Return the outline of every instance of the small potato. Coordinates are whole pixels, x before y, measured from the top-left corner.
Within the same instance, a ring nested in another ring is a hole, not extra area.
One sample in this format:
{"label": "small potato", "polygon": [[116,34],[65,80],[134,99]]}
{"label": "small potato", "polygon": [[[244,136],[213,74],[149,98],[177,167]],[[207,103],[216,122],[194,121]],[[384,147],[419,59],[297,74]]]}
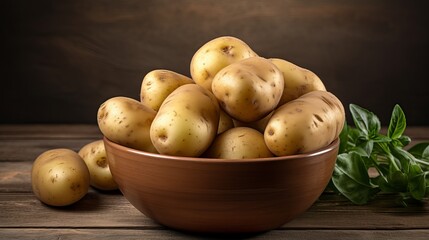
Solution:
{"label": "small potato", "polygon": [[199,85],[210,91],[211,92],[212,80],[217,73],[223,68],[233,63],[246,58],[258,56],[245,42],[237,38],[228,36],[223,36],[214,39],[206,43],[199,49],[196,52],[192,58],[190,66],[190,72],[193,80]]}
{"label": "small potato", "polygon": [[283,105],[285,103],[297,98],[302,95],[309,92],[319,90],[326,91],[324,84],[316,74],[309,70],[298,66],[292,63],[285,60],[276,58],[271,58],[273,59],[269,59],[272,63],[276,65],[278,69],[282,72],[284,80],[284,90],[280,101],[279,106]]}
{"label": "small potato", "polygon": [[234,123],[232,118],[221,109],[220,110],[220,116],[218,128],[217,134],[219,134],[229,129],[234,127]]}
{"label": "small potato", "polygon": [[64,206],[72,204],[84,197],[88,191],[90,183],[90,178],[89,171],[82,158],[75,152],[69,149],[64,149],[60,148],[47,151],[38,156],[33,164],[31,172],[31,177],[32,189],[35,195],[38,199],[46,204],[54,206]]}
{"label": "small potato", "polygon": [[89,143],[82,147],[78,153],[82,158],[87,166],[90,174],[90,184],[91,186],[101,190],[114,190],[118,189],[118,186],[114,180],[111,174],[104,146],[103,140],[98,140],[93,142]]}
{"label": "small potato", "polygon": [[296,99],[284,104],[275,111],[268,123],[264,133],[265,142],[271,152],[278,156],[297,154],[313,151],[328,145],[339,136],[345,121],[345,115],[343,106],[339,99],[329,92],[323,91],[312,91]]}
{"label": "small potato", "polygon": [[259,120],[271,112],[278,104],[283,92],[284,86],[283,76],[276,66],[266,59],[259,57],[252,57],[232,64],[222,69],[214,78],[212,84],[212,90],[219,102],[222,109],[235,119],[244,122],[251,122]]}
{"label": "small potato", "polygon": [[150,139],[150,127],[153,120],[155,118],[156,112],[152,109],[133,99],[125,97],[113,97],[104,102],[99,108],[98,113],[98,126],[103,135],[112,141],[125,146],[148,152],[157,152]]}
{"label": "small potato", "polygon": [[205,156],[211,158],[234,159],[242,159],[257,158],[272,157],[273,155],[269,150],[265,144],[263,134],[256,130],[251,128],[243,127],[237,127],[228,130],[224,132],[216,137],[213,143],[204,155]]}
{"label": "small potato", "polygon": [[268,114],[268,115],[261,119],[256,121],[247,123],[238,121],[238,120],[233,119],[234,127],[249,127],[259,131],[259,132],[264,133],[266,127],[274,111]]}
{"label": "small potato", "polygon": [[196,157],[202,154],[209,146],[217,133],[219,118],[219,107],[215,97],[212,93],[198,85],[194,84],[187,84],[179,87],[169,95],[161,106],[158,113],[153,121],[150,130],[150,136],[153,143],[159,153],[168,155]]}
{"label": "small potato", "polygon": [[141,89],[140,94],[140,99],[143,104],[151,108],[157,112],[162,103],[168,95],[181,85],[194,83],[193,80],[185,76],[172,71],[159,69],[150,72],[146,75],[142,81]]}

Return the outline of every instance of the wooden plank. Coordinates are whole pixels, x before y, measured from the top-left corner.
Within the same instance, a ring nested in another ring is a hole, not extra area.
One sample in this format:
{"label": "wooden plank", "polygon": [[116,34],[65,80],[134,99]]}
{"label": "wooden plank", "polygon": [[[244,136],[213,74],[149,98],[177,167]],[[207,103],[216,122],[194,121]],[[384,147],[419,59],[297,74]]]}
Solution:
{"label": "wooden plank", "polygon": [[426,240],[429,234],[429,230],[395,230],[393,231],[379,230],[372,231],[360,230],[289,230],[285,231],[281,230],[274,230],[263,233],[240,235],[215,235],[188,233],[180,232],[172,230],[121,229],[102,228],[98,229],[86,229],[82,228],[74,229],[53,229],[35,228],[23,229],[6,228],[0,230],[0,239],[44,239],[48,240],[67,239],[80,239],[84,240],[97,239],[113,240],[120,239],[179,239],[177,240],[186,239],[241,239],[287,239],[292,240],[297,239],[301,240],[326,239],[340,239],[345,240],[358,239],[377,240],[381,239],[400,240],[405,239],[422,240]]}
{"label": "wooden plank", "polygon": [[0,140],[0,161],[34,161],[39,155],[45,151],[56,148],[66,148],[71,149],[75,151],[79,151],[84,145],[93,141],[102,138],[86,138],[82,139],[38,139]]}
{"label": "wooden plank", "polygon": [[[115,193],[110,194],[91,190],[82,200],[71,206],[62,208],[50,207],[38,201],[32,193],[0,193],[0,228],[11,227],[42,227],[46,226],[58,228],[67,227],[77,228],[82,227],[126,227],[159,228],[159,225],[143,215],[130,204],[121,194]],[[395,205],[393,198],[389,196],[383,196],[368,205],[358,206],[352,204],[342,197],[331,194],[324,194],[307,212],[281,227],[281,229],[363,229],[371,230],[378,229],[429,229],[429,204],[418,204],[405,208]]]}
{"label": "wooden plank", "polygon": [[0,193],[7,192],[31,192],[31,172],[32,162],[0,162]]}
{"label": "wooden plank", "polygon": [[0,193],[0,229],[6,227],[84,227],[129,227],[160,228],[160,226],[142,214],[136,209],[118,192],[110,193],[102,193],[97,191],[91,190],[83,199],[72,205],[65,207],[53,207],[43,204],[35,197],[33,193]]}

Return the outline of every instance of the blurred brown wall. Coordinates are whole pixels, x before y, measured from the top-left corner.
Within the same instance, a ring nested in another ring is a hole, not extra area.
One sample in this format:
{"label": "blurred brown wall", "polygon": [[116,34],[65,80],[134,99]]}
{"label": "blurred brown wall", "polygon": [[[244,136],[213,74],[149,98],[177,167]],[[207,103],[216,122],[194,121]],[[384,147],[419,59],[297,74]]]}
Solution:
{"label": "blurred brown wall", "polygon": [[309,69],[319,75],[329,90],[338,96],[346,106],[352,102],[374,111],[386,126],[393,105],[399,103],[405,111],[409,125],[429,125],[429,87],[427,70],[429,66],[429,23],[428,5],[425,1],[385,0],[342,1],[338,0],[319,1],[279,0],[189,0],[181,1],[165,0],[147,1],[127,0],[119,1],[85,0],[40,1],[26,0],[6,0],[0,2],[2,15],[1,42],[2,48],[0,114],[0,123],[95,123],[98,106],[106,99],[120,95],[138,98],[141,81],[145,74],[154,69],[163,68],[189,75],[189,63],[194,52],[203,44],[213,38],[224,35],[233,35],[245,41],[261,56],[283,58]]}

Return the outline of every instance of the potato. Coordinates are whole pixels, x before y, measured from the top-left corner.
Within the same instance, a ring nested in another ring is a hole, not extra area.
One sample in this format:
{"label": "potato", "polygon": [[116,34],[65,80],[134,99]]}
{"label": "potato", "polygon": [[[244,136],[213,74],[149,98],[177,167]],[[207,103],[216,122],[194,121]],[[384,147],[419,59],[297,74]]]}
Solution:
{"label": "potato", "polygon": [[224,132],[216,137],[213,143],[204,155],[206,157],[212,158],[233,159],[240,159],[257,158],[272,157],[273,155],[269,150],[265,144],[263,134],[256,130],[251,128],[243,127],[237,127],[228,130]]}
{"label": "potato", "polygon": [[110,171],[103,140],[98,140],[89,143],[82,147],[78,153],[82,158],[87,166],[90,174],[90,184],[91,186],[101,190],[114,190],[118,189],[118,186],[114,180]]}
{"label": "potato", "polygon": [[156,114],[154,110],[133,99],[125,97],[113,97],[104,102],[99,108],[98,113],[98,126],[103,135],[112,141],[121,145],[148,152],[157,152],[150,139],[150,126]]}
{"label": "potato", "polygon": [[264,133],[265,142],[270,151],[279,156],[306,153],[313,151],[328,145],[339,136],[345,121],[345,115],[343,106],[339,99],[329,92],[323,91],[312,91],[296,99],[284,104],[275,111],[268,123]]}
{"label": "potato", "polygon": [[150,136],[153,144],[159,153],[168,155],[196,157],[202,154],[209,146],[216,135],[218,127],[219,117],[219,107],[215,97],[212,93],[198,85],[194,84],[189,84],[181,86],[171,93],[165,100],[161,106],[150,128]]}
{"label": "potato", "polygon": [[35,195],[38,199],[46,204],[54,206],[64,206],[72,204],[84,197],[88,191],[90,183],[90,178],[89,171],[82,158],[75,152],[69,149],[58,148],[46,151],[37,157],[33,164],[31,172],[31,177],[32,189]]}
{"label": "potato", "polygon": [[284,82],[282,73],[277,68],[277,67],[268,60],[260,57],[252,57],[232,64],[222,69],[214,78],[212,84],[212,89],[213,93],[219,101],[222,109],[235,119],[244,122],[251,122],[259,120],[271,112],[277,105],[282,95]]}
{"label": "potato", "polygon": [[273,111],[268,114],[268,115],[261,119],[256,121],[247,123],[238,121],[239,120],[233,119],[234,127],[249,127],[259,131],[259,132],[264,133],[266,127],[274,111]]}
{"label": "potato", "polygon": [[151,108],[157,112],[162,103],[168,95],[181,85],[194,83],[193,80],[185,76],[172,71],[159,69],[158,70],[154,70],[146,74],[142,82],[140,94],[140,101],[145,105]]}
{"label": "potato", "polygon": [[220,110],[220,116],[219,121],[217,134],[219,134],[229,129],[234,127],[234,123],[232,118],[221,109]]}
{"label": "potato", "polygon": [[223,36],[214,39],[206,43],[199,49],[196,52],[192,58],[190,66],[190,72],[193,80],[199,85],[210,91],[211,92],[212,80],[217,73],[223,68],[233,63],[246,58],[257,56],[257,54],[244,42],[238,38],[227,36]]}
{"label": "potato", "polygon": [[276,58],[271,58],[273,59],[269,59],[272,63],[276,65],[278,69],[282,72],[284,80],[284,90],[280,101],[279,106],[283,105],[285,103],[297,98],[302,95],[309,92],[319,90],[326,91],[324,84],[316,74],[309,70],[298,66],[292,63],[285,60]]}

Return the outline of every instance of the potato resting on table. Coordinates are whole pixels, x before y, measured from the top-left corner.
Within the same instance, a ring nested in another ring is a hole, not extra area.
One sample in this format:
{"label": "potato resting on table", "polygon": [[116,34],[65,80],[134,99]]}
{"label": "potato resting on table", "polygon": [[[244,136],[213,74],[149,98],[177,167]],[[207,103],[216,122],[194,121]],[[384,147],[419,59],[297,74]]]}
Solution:
{"label": "potato resting on table", "polygon": [[75,152],[69,149],[60,148],[46,151],[39,155],[33,164],[31,172],[31,177],[32,189],[35,195],[38,199],[46,204],[54,206],[64,206],[72,204],[76,202],[86,195],[88,191],[90,183],[90,177],[88,168],[81,157]]}
{"label": "potato resting on table", "polygon": [[114,180],[110,171],[103,140],[99,140],[88,143],[80,149],[78,153],[82,158],[87,166],[90,173],[90,184],[91,186],[101,190],[114,190],[118,189],[118,186]]}

